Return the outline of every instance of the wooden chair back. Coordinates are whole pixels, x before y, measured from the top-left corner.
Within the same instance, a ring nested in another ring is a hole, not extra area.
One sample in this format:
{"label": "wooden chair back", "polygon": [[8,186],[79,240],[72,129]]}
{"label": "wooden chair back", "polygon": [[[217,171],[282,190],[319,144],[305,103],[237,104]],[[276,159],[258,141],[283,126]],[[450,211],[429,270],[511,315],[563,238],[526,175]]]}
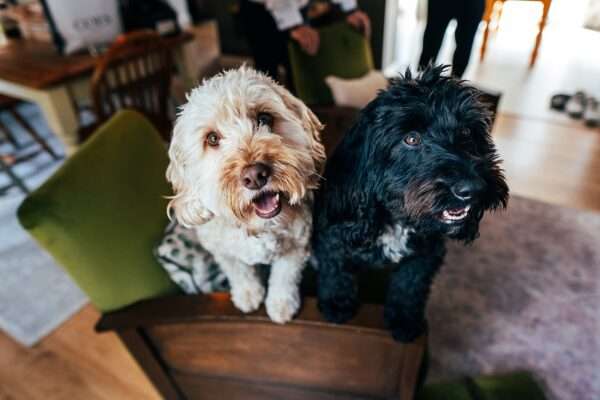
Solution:
{"label": "wooden chair back", "polygon": [[164,138],[168,139],[171,126],[171,122],[168,116],[168,102],[173,65],[172,53],[161,36],[150,30],[132,32],[121,37],[113,44],[98,63],[93,74],[91,91],[94,111],[100,123],[106,120],[120,109],[133,109],[142,113],[151,120]]}
{"label": "wooden chair back", "polygon": [[263,309],[253,314],[243,314],[234,307],[227,293],[215,293],[210,295],[172,296],[142,301],[119,311],[105,314],[96,326],[97,331],[115,331],[164,399],[276,400],[283,399],[306,400],[351,400],[362,399],[385,400],[412,400],[425,374],[423,359],[428,338],[423,336],[411,343],[396,343],[384,326],[382,305],[364,304],[355,318],[347,324],[339,325],[328,323],[320,315],[314,297],[305,297],[302,312],[291,322],[282,326],[271,322]]}

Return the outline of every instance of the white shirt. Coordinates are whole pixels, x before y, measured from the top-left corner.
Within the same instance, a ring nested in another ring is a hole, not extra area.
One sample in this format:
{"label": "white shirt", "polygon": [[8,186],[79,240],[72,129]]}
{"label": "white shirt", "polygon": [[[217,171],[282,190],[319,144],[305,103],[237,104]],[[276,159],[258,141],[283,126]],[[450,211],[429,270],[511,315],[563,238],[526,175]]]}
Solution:
{"label": "white shirt", "polygon": [[[254,2],[263,4],[267,10],[271,13],[277,25],[278,29],[282,31],[303,23],[304,22],[301,14],[300,9],[306,6],[309,2],[309,0],[251,0]],[[357,7],[356,0],[330,0],[331,2],[340,6],[341,10],[345,12],[353,10]]]}

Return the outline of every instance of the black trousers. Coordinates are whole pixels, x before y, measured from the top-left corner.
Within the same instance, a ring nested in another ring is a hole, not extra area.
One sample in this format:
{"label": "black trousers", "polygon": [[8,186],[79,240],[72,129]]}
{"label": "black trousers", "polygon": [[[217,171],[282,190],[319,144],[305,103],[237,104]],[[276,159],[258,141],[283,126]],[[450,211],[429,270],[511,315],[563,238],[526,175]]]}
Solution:
{"label": "black trousers", "polygon": [[452,74],[457,77],[462,77],[467,67],[472,49],[474,38],[485,9],[485,0],[428,0],[428,14],[426,27],[423,40],[423,48],[419,63],[421,69],[425,67],[431,62],[435,62],[443,40],[444,34],[451,19],[457,19],[457,28],[455,33],[456,49],[453,58]]}
{"label": "black trousers", "polygon": [[286,86],[291,87],[291,71],[288,53],[288,47],[289,34],[278,29],[274,19],[262,4],[252,2],[248,0],[240,0],[240,15],[246,37],[248,43],[254,59],[256,69],[268,75],[274,79],[279,81],[278,68],[281,64],[286,72]]}

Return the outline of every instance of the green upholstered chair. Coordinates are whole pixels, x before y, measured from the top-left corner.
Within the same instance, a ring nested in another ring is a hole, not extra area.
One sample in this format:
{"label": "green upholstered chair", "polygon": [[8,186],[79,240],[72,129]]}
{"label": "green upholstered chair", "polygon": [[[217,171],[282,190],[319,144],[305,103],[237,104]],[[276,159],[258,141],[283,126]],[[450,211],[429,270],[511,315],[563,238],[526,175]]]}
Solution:
{"label": "green upholstered chair", "polygon": [[293,80],[297,96],[306,103],[310,105],[333,105],[332,95],[324,80],[326,76],[331,75],[346,79],[355,79],[363,76],[374,68],[372,54],[368,40],[361,34],[344,22],[338,22],[333,24],[319,28],[320,42],[319,51],[315,56],[311,56],[304,52],[295,41],[290,41],[288,48]]}
{"label": "green upholstered chair", "polygon": [[164,143],[157,132],[144,117],[134,111],[122,111],[99,129],[48,181],[26,198],[18,211],[19,220],[23,226],[65,269],[98,309],[104,312],[117,309],[140,300],[178,292],[177,288],[154,258],[152,252],[153,245],[159,240],[167,222],[165,196],[171,193],[165,178],[165,170],[168,162]]}
{"label": "green upholstered chair", "polygon": [[[417,386],[426,340],[424,336],[409,344],[395,343],[384,327],[382,305],[366,304],[353,321],[343,326],[328,324],[318,312],[315,297],[305,296],[301,312],[294,321],[284,326],[272,323],[263,308],[254,313],[244,314],[235,308],[226,293],[199,295],[176,295],[179,291],[154,259],[152,251],[167,224],[165,195],[171,192],[165,178],[167,154],[159,135],[141,115],[130,111],[122,111],[103,125],[49,180],[26,199],[18,211],[21,223],[31,234],[68,272],[102,313],[97,331],[114,331],[165,399],[315,398],[328,397],[330,392],[348,394],[335,397],[355,399],[366,393],[371,398],[401,394],[402,398],[411,398]],[[360,357],[366,365],[376,364],[382,367],[368,372],[346,354],[353,349],[361,349]],[[335,369],[328,368],[330,358],[339,359]],[[298,354],[281,358],[282,349]],[[300,356],[307,362],[297,365]],[[263,368],[255,369],[258,361]]]}
{"label": "green upholstered chair", "polygon": [[423,387],[416,397],[416,400],[526,400],[542,400],[546,399],[544,393],[536,381],[529,373],[523,372],[512,373],[494,376],[485,376],[472,379],[470,378],[455,382],[429,384]]}

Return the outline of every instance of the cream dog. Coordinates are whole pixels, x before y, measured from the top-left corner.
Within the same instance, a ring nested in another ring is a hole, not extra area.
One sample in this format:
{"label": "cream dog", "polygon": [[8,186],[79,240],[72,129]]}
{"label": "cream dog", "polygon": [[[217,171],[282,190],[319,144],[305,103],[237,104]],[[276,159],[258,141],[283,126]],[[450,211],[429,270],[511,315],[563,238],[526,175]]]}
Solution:
{"label": "cream dog", "polygon": [[311,111],[285,89],[266,76],[247,67],[231,70],[205,81],[191,92],[177,119],[169,152],[170,162],[166,177],[172,184],[175,193],[169,204],[179,222],[187,227],[194,227],[200,242],[211,253],[228,278],[233,302],[243,312],[255,311],[261,304],[266,292],[254,268],[258,264],[269,264],[271,268],[265,305],[268,314],[273,321],[283,323],[290,321],[300,306],[299,285],[303,268],[310,255],[313,191],[317,188],[325,158],[324,150],[319,137],[322,125]]}

